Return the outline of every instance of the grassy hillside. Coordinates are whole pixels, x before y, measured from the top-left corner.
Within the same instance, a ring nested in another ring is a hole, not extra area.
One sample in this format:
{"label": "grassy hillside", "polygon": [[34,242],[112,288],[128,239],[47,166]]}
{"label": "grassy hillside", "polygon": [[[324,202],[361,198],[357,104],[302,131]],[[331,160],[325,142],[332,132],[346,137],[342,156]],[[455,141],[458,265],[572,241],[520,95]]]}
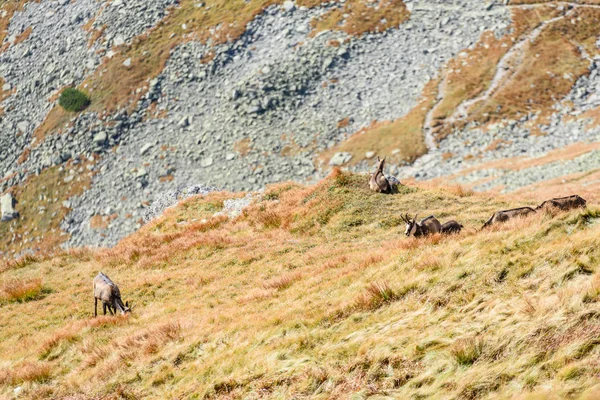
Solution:
{"label": "grassy hillside", "polygon": [[[111,250],[70,252],[47,259],[30,258],[2,266],[0,276],[0,395],[11,399],[14,387],[21,386],[26,398],[386,398],[495,398],[530,393],[567,397],[592,396],[598,381],[600,347],[600,270],[600,208],[591,203],[588,210],[553,215],[546,213],[481,232],[479,227],[495,209],[535,202],[473,194],[458,187],[408,185],[392,196],[369,193],[364,176],[336,172],[312,188],[288,183],[269,188],[264,198],[235,220],[212,216],[230,194],[224,193],[189,199]],[[123,298],[137,304],[131,316],[93,318],[92,279],[100,269],[119,284]],[[399,216],[404,213],[435,214],[442,220],[457,218],[468,228],[459,236],[406,239]]]}

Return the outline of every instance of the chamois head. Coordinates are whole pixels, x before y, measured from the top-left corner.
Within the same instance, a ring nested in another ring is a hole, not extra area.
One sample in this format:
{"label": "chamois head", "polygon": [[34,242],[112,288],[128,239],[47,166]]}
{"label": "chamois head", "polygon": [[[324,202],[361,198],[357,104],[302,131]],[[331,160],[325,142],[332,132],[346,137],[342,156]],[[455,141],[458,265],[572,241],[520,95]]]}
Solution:
{"label": "chamois head", "polygon": [[408,236],[415,236],[418,230],[418,226],[417,219],[418,214],[415,215],[414,219],[411,220],[411,219],[407,213],[405,216],[401,216],[402,220],[405,222],[406,226],[405,235]]}
{"label": "chamois head", "polygon": [[386,157],[385,157],[382,159],[381,160],[379,156],[377,158],[377,169],[376,171],[383,173],[385,161],[386,161]]}

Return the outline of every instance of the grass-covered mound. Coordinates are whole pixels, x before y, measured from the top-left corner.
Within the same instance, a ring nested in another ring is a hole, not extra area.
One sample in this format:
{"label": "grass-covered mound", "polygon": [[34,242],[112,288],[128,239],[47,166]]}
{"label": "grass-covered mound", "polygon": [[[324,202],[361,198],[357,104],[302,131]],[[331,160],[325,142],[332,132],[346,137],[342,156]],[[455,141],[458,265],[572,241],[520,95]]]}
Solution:
{"label": "grass-covered mound", "polygon": [[[221,193],[188,199],[157,221],[129,237],[112,250],[73,252],[42,260],[30,259],[4,266],[0,281],[38,282],[49,291],[45,297],[25,302],[9,302],[0,306],[0,395],[10,396],[15,385],[21,385],[27,398],[61,397],[72,394],[132,398],[363,398],[378,395],[400,398],[484,398],[536,392],[578,397],[598,384],[600,273],[597,269],[600,256],[600,211],[591,203],[588,211],[538,215],[479,232],[480,225],[497,209],[524,204],[522,200],[471,194],[457,187],[407,186],[394,196],[370,193],[365,177],[337,172],[313,187],[282,183],[269,189],[263,199],[234,220],[211,216],[231,194]],[[120,287],[124,299],[138,305],[131,316],[93,318],[92,279],[99,270],[107,273]],[[406,239],[398,215],[406,213],[435,214],[443,221],[456,218],[467,227],[459,236]]]}

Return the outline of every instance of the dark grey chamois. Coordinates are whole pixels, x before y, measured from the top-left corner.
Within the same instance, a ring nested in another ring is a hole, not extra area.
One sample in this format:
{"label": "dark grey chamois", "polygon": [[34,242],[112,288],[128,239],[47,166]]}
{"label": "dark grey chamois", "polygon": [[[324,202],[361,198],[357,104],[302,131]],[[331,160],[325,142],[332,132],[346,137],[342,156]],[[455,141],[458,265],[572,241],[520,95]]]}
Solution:
{"label": "dark grey chamois", "polygon": [[518,208],[499,211],[494,213],[485,223],[482,228],[483,229],[495,223],[508,221],[510,219],[518,217],[523,217],[536,212],[533,208],[529,207],[522,207]]}
{"label": "dark grey chamois", "polygon": [[585,199],[584,199],[578,195],[572,195],[565,197],[555,198],[545,201],[536,208],[536,210],[544,209],[555,208],[565,211],[572,209],[579,208],[585,208],[587,203]]}
{"label": "dark grey chamois", "polygon": [[463,227],[464,226],[456,221],[452,220],[442,224],[441,229],[441,233],[444,234],[449,234],[460,233]]}
{"label": "dark grey chamois", "polygon": [[424,219],[417,223],[417,214],[412,220],[407,214],[404,216],[400,216],[406,225],[405,235],[417,237],[424,236],[441,232],[442,225],[434,216],[430,216]]}
{"label": "dark grey chamois", "polygon": [[124,314],[130,312],[133,306],[130,307],[128,302],[123,304],[118,286],[112,282],[110,278],[102,272],[99,272],[93,281],[93,286],[95,302],[95,309],[94,316],[97,316],[97,304],[98,300],[102,301],[104,315],[106,315],[107,307],[112,316],[116,313],[118,308],[121,314]]}
{"label": "dark grey chamois", "polygon": [[378,156],[377,160],[378,162],[376,171],[372,175],[369,181],[369,185],[370,189],[378,193],[392,193],[392,187],[383,172],[386,158],[382,159],[381,160]]}

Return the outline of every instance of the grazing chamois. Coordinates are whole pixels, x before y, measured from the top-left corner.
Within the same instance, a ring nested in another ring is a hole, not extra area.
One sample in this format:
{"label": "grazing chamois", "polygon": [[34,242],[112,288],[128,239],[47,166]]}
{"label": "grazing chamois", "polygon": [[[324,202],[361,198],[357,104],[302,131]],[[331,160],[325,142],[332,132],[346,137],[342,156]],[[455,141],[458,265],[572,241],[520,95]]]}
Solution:
{"label": "grazing chamois", "polygon": [[372,175],[369,182],[370,189],[378,193],[392,193],[392,187],[383,172],[386,159],[387,158],[381,159],[378,156],[377,160],[378,162],[376,171]]}
{"label": "grazing chamois", "polygon": [[482,228],[483,229],[495,223],[508,221],[510,219],[517,217],[523,217],[536,212],[533,208],[529,207],[522,207],[518,208],[499,211],[494,213],[485,223]]}
{"label": "grazing chamois", "polygon": [[441,224],[434,216],[430,216],[424,219],[417,223],[417,214],[412,220],[407,214],[404,216],[400,216],[406,225],[405,235],[417,237],[424,236],[441,232]]}
{"label": "grazing chamois", "polygon": [[97,317],[97,304],[98,300],[102,301],[104,315],[106,315],[107,307],[112,316],[118,311],[117,309],[123,314],[130,312],[133,306],[130,307],[128,302],[123,304],[118,286],[112,282],[110,278],[102,272],[101,272],[93,279],[93,284],[95,303],[95,309],[94,316]]}
{"label": "grazing chamois", "polygon": [[536,210],[544,209],[555,208],[565,211],[576,208],[585,208],[587,203],[585,199],[584,199],[578,195],[573,195],[565,197],[557,198],[553,198],[549,200],[545,201],[536,208]]}
{"label": "grazing chamois", "polygon": [[449,234],[460,233],[463,227],[464,226],[456,221],[452,220],[442,224],[440,232],[443,234]]}

